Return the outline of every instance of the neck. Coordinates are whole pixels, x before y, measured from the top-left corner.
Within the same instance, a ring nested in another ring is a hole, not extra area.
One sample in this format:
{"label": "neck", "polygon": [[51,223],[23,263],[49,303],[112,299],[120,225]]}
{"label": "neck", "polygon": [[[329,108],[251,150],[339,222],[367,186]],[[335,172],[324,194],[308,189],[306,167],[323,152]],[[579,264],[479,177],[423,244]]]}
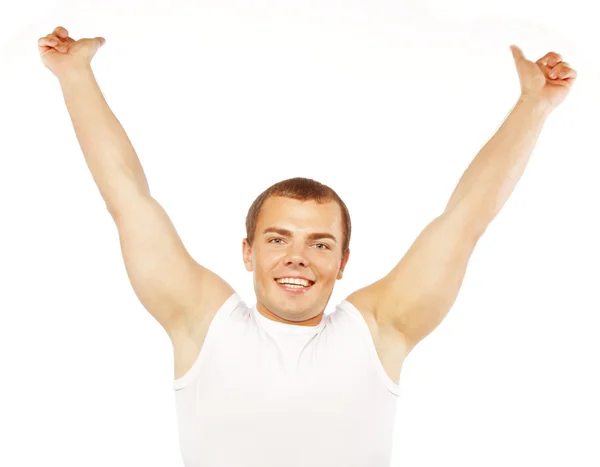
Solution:
{"label": "neck", "polygon": [[324,311],[315,316],[308,319],[295,321],[286,319],[272,312],[260,302],[257,302],[257,311],[263,316],[270,320],[287,324],[299,326],[315,326],[319,325],[323,317]]}

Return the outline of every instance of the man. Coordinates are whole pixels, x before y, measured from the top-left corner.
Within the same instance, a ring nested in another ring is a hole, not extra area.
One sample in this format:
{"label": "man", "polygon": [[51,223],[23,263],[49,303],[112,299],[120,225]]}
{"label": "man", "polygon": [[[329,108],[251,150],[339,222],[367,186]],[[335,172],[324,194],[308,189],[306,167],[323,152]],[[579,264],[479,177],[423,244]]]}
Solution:
{"label": "man", "polygon": [[554,51],[533,63],[516,46],[511,47],[521,85],[520,99],[494,137],[485,145],[460,180],[444,212],[424,229],[407,253],[389,274],[345,298],[330,315],[323,314],[337,279],[341,279],[349,257],[351,225],[347,207],[332,189],[308,178],[286,179],[264,191],[252,204],[246,221],[247,237],[243,241],[243,258],[247,270],[253,272],[257,304],[249,308],[226,281],[194,261],[188,254],[166,213],[151,195],[144,172],[127,136],[107,105],[94,78],[90,64],[103,38],[72,40],[63,27],[38,40],[42,62],[59,78],[65,101],[87,163],[119,232],[123,256],[130,281],[142,304],[166,330],[173,343],[175,363],[175,388],[181,449],[186,467],[213,466],[389,466],[400,370],[408,353],[443,320],[455,301],[471,254],[480,237],[505,203],[522,174],[546,118],[565,98],[576,79],[576,72]]}

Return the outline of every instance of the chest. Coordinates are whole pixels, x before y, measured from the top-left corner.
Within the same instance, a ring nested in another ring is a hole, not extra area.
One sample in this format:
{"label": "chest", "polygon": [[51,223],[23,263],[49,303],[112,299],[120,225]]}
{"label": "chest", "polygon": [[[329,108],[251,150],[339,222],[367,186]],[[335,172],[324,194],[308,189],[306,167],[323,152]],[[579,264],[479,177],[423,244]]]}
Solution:
{"label": "chest", "polygon": [[233,428],[250,424],[257,431],[256,420],[260,419],[264,430],[261,437],[278,437],[278,430],[287,430],[286,438],[306,437],[318,421],[320,433],[347,429],[346,440],[354,436],[358,442],[369,425],[388,426],[381,421],[388,418],[396,398],[390,394],[382,378],[381,368],[376,365],[374,351],[368,352],[361,346],[342,339],[331,346],[330,338],[323,336],[303,344],[299,340],[294,347],[291,339],[287,338],[285,347],[273,340],[246,335],[241,344],[222,342],[220,346],[209,346],[201,365],[196,367],[196,384],[193,390],[194,404],[188,406],[208,427],[223,426],[229,434]]}
{"label": "chest", "polygon": [[[394,384],[399,384],[401,369],[404,361],[409,351],[407,346],[401,335],[394,331],[381,329],[375,321],[368,316],[363,316],[369,329],[379,362],[385,373]],[[200,353],[206,336],[208,325],[206,329],[198,327],[193,335],[184,334],[173,339],[175,379],[181,378],[191,369]],[[285,367],[285,374],[293,374],[294,368],[294,362],[289,360],[289,356],[298,357],[298,349],[294,350],[289,348],[279,354],[276,363]],[[240,368],[251,370],[258,362],[248,361],[246,366],[240,364]],[[341,362],[349,360],[342,355],[337,355]],[[273,363],[272,359],[268,359],[259,363],[263,365],[267,362]],[[287,353],[288,360],[282,353]],[[245,358],[242,354],[240,358]]]}
{"label": "chest", "polygon": [[[395,413],[396,397],[390,393],[382,378],[383,372],[375,350],[364,345],[363,335],[355,336],[347,332],[324,333],[307,340],[286,339],[284,344],[246,325],[245,329],[232,327],[206,346],[204,356],[194,368],[194,378],[188,386],[176,393],[183,454],[194,465],[224,465],[353,466],[389,466],[389,452]],[[386,359],[390,348],[389,342],[376,335],[383,361],[394,365],[394,358]],[[390,378],[400,370],[391,370]],[[193,351],[186,366],[194,359]]]}

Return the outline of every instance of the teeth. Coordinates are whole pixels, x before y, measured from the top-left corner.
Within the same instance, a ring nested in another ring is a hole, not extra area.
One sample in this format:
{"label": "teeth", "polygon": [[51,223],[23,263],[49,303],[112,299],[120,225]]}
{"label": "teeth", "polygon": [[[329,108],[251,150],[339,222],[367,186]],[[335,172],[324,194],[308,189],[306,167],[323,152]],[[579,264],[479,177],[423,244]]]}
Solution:
{"label": "teeth", "polygon": [[290,284],[301,285],[306,287],[312,285],[307,281],[302,279],[290,278],[283,278],[277,280],[278,283],[283,284],[287,283]]}

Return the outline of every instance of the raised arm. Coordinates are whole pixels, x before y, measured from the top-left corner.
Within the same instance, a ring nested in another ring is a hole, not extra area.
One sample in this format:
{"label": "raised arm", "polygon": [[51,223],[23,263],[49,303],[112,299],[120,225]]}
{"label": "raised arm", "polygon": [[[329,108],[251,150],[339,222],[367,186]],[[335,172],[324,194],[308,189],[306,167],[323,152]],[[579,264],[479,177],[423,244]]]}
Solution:
{"label": "raised arm", "polygon": [[[93,74],[90,63],[97,50],[104,43],[103,38],[72,40],[64,28],[59,27],[51,34],[38,41],[43,64],[52,71],[59,80],[67,108],[88,167],[104,201],[118,229],[122,252],[128,276],[138,299],[172,338],[175,332],[192,327],[210,317],[234,291],[223,279],[194,261],[185,248],[166,212],[150,194],[149,186],[137,155],[123,128],[107,104]],[[60,46],[67,47],[63,52]]]}
{"label": "raised arm", "polygon": [[576,73],[559,54],[550,52],[536,62],[527,61],[519,48],[511,46],[521,85],[521,94],[517,103],[497,132],[476,156],[459,181],[443,213],[427,225],[401,260],[388,275],[371,285],[354,293],[347,299],[370,309],[380,326],[392,329],[404,337],[407,349],[411,349],[438,326],[448,313],[456,299],[464,278],[469,259],[479,239],[508,199],[522,175],[547,117],[565,98],[576,77]]}

